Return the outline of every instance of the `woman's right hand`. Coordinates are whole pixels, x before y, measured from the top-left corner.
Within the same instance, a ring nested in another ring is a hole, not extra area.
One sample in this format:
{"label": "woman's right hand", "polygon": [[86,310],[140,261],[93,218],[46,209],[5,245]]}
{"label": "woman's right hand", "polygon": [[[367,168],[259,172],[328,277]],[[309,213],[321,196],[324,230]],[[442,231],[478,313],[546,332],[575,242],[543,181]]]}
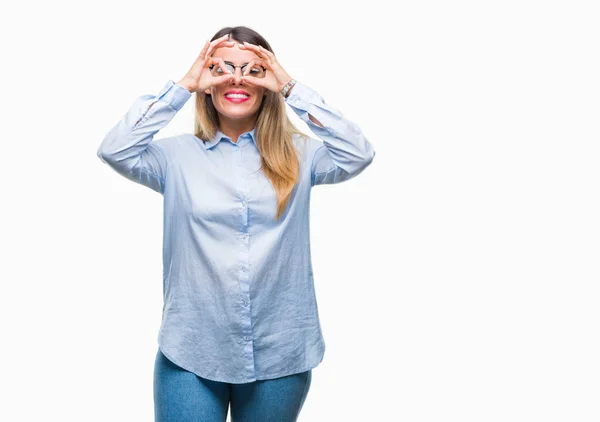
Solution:
{"label": "woman's right hand", "polygon": [[214,50],[221,47],[231,47],[235,45],[235,41],[227,41],[229,33],[211,42],[207,41],[199,55],[187,73],[177,84],[181,85],[191,92],[200,92],[212,86],[231,81],[234,75],[230,73],[225,73],[224,75],[215,77],[211,73],[209,67],[214,64],[227,71],[224,63],[221,58],[212,58],[211,55]]}

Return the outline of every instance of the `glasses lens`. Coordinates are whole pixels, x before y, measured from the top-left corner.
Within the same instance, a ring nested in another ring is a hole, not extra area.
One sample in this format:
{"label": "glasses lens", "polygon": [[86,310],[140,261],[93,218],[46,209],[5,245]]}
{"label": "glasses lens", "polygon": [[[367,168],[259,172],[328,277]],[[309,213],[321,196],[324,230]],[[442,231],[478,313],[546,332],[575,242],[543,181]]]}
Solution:
{"label": "glasses lens", "polygon": [[[221,76],[227,73],[218,65],[216,64],[212,66],[211,74],[214,76]],[[226,68],[228,69],[231,74],[235,73],[235,68],[229,64],[225,64]]]}
{"label": "glasses lens", "polygon": [[247,76],[250,76],[259,78],[263,78],[265,75],[264,69],[260,66],[255,66],[248,70],[245,65],[242,69],[242,72],[248,71]]}

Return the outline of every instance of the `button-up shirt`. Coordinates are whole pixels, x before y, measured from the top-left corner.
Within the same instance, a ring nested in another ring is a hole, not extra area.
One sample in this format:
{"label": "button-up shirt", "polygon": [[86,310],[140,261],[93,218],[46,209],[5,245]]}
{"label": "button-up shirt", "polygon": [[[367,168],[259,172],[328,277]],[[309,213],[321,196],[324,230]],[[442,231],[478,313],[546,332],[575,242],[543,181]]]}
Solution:
{"label": "button-up shirt", "polygon": [[[372,161],[375,151],[359,127],[330,105],[315,91],[298,81],[285,101],[320,139],[295,134],[293,140],[300,163],[300,175],[289,202],[279,221],[275,219],[277,201],[274,188],[261,170],[261,158],[256,142],[255,129],[240,135],[236,143],[220,131],[210,141],[204,141],[190,133],[155,140],[155,134],[168,123],[193,94],[170,79],[158,94],[139,96],[124,116],[106,135],[97,152],[98,157],[123,176],[163,195],[163,308],[158,343],[163,354],[177,365],[206,379],[230,383],[245,383],[303,372],[316,367],[323,359],[325,347],[318,314],[309,241],[309,207],[311,188],[317,185],[343,182],[361,173]],[[309,114],[318,120],[324,127],[311,122]]]}

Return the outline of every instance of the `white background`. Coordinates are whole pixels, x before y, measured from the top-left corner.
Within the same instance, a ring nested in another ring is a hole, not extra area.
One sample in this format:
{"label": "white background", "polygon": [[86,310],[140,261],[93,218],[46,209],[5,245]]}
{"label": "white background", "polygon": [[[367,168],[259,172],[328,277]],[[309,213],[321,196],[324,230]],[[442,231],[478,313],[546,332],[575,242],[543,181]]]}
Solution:
{"label": "white background", "polygon": [[[352,181],[313,188],[311,204],[311,239],[317,298],[327,349],[323,362],[313,370],[313,381],[299,421],[514,422],[600,421],[600,288],[599,113],[600,109],[599,16],[595,1],[427,1],[396,3],[369,1],[361,5],[319,1],[289,2],[32,2],[2,7],[2,192],[1,400],[0,421],[153,421],[152,376],[162,304],[162,196],[121,177],[96,157],[97,146],[139,95],[156,94],[170,78],[177,82],[187,71],[206,40],[223,26],[248,25],[267,38],[286,72],[311,87],[360,126],[378,153],[370,167]],[[193,101],[189,101],[157,138],[193,131]],[[310,129],[287,108],[300,130]]]}

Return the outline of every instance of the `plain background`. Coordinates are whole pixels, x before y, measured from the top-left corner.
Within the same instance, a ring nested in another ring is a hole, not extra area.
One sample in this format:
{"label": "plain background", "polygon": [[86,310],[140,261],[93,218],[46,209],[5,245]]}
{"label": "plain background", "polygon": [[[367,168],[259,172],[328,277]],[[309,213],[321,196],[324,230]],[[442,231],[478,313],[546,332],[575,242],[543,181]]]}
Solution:
{"label": "plain background", "polygon": [[[162,196],[121,177],[96,157],[97,146],[139,95],[156,94],[170,78],[177,82],[187,71],[206,40],[223,26],[248,25],[267,37],[287,73],[311,87],[360,126],[377,151],[373,164],[354,180],[312,189],[311,232],[316,291],[327,350],[322,364],[313,370],[313,382],[299,421],[545,421],[598,421],[600,417],[600,322],[599,79],[599,14],[594,1],[426,1],[393,3],[372,0],[359,5],[318,1],[292,2],[31,2],[3,7],[3,40],[2,281],[0,382],[2,389],[1,421],[149,421],[153,419],[152,376],[162,304]],[[193,104],[190,100],[157,138],[193,130]],[[299,128],[309,130],[288,107]]]}

